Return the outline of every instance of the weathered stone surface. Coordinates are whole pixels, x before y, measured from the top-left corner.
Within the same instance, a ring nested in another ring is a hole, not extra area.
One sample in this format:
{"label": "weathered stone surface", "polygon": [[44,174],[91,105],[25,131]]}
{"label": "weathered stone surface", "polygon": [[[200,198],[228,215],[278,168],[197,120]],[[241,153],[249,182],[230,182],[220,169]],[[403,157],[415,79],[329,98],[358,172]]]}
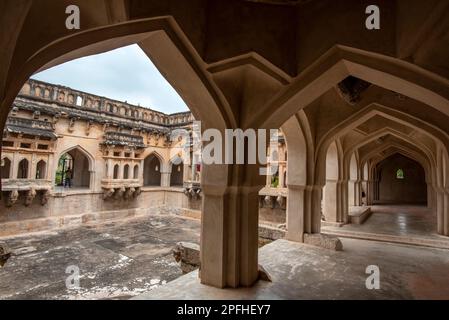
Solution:
{"label": "weathered stone surface", "polygon": [[179,242],[173,250],[173,254],[176,261],[180,262],[180,266],[183,273],[187,273],[192,271],[200,267],[200,247],[198,244],[185,242]]}
{"label": "weathered stone surface", "polygon": [[259,237],[265,239],[275,240],[282,239],[285,237],[286,231],[279,228],[277,228],[265,225],[259,225]]}
{"label": "weathered stone surface", "polygon": [[270,282],[272,282],[272,280],[271,276],[262,265],[259,265],[259,280]]}
{"label": "weathered stone surface", "polygon": [[343,249],[343,245],[339,238],[323,234],[304,234],[304,243],[311,245],[318,246],[327,249],[338,251],[342,251]]}
{"label": "weathered stone surface", "polygon": [[3,267],[7,261],[9,259],[11,255],[11,251],[6,244],[2,243],[0,243],[0,267]]}

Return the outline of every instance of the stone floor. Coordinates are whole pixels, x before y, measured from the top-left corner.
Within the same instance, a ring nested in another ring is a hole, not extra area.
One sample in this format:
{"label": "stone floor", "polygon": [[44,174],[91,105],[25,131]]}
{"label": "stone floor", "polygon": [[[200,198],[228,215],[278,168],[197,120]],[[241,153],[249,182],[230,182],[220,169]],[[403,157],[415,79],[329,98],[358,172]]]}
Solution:
{"label": "stone floor", "polygon": [[[449,250],[372,241],[342,238],[344,251],[338,252],[279,239],[259,249],[259,261],[272,277],[273,283],[259,281],[253,288],[233,290],[220,290],[201,285],[196,271],[183,276],[171,252],[177,242],[183,241],[199,243],[200,221],[174,216],[151,216],[91,225],[51,232],[2,239],[15,253],[0,271],[0,299],[126,299],[134,297],[138,299],[429,299],[449,299]],[[373,207],[374,214],[362,225],[350,225],[336,229],[367,234],[379,234],[385,237],[404,237],[436,240],[434,216],[424,207],[380,207]],[[377,265],[380,269],[381,290],[368,290],[364,284],[368,276],[365,272],[368,265]],[[80,271],[80,288],[67,290],[66,284],[68,266],[77,266]],[[448,242],[447,238],[439,240]]]}
{"label": "stone floor", "polygon": [[[182,241],[199,243],[200,225],[199,221],[171,216],[152,216],[129,220],[110,222],[98,225],[85,226],[53,232],[49,232],[0,240],[7,243],[14,253],[4,267],[0,269],[0,299],[125,299],[146,292],[175,279],[182,274],[171,252],[177,242]],[[66,274],[66,268],[73,265],[80,269],[80,289],[67,290],[65,282],[70,274]]]}
{"label": "stone floor", "polygon": [[449,248],[449,238],[441,236],[436,233],[436,215],[424,206],[400,205],[376,205],[371,207],[373,213],[362,225],[350,224],[339,227],[326,226],[322,228],[323,232],[339,236],[356,237],[356,238],[410,244],[423,245],[442,248]]}
{"label": "stone floor", "polygon": [[[133,299],[449,299],[449,250],[398,245],[365,240],[342,239],[345,251],[337,252],[283,240],[277,240],[259,249],[259,261],[271,276],[274,282],[259,281],[253,288],[229,289],[221,290],[199,284],[197,271],[183,276],[166,285],[148,293],[140,295]],[[377,265],[380,270],[380,290],[367,290],[365,283],[367,278],[366,269],[370,265]]]}

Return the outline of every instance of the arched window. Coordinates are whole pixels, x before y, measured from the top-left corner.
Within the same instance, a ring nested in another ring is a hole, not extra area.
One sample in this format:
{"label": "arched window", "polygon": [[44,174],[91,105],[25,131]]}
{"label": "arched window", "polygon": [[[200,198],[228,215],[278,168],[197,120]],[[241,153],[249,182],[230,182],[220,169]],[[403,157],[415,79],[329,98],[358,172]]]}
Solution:
{"label": "arched window", "polygon": [[129,166],[127,163],[124,167],[124,179],[129,179]]}
{"label": "arched window", "polygon": [[396,178],[399,179],[403,179],[405,178],[404,171],[402,169],[398,169],[396,173]]}
{"label": "arched window", "polygon": [[117,164],[114,166],[113,179],[118,179],[119,173],[119,165]]}
{"label": "arched window", "polygon": [[137,165],[134,166],[133,179],[138,179],[139,170],[139,166]]}
{"label": "arched window", "polygon": [[36,179],[45,179],[46,177],[46,162],[43,160],[41,160],[37,163],[36,168]]}
{"label": "arched window", "polygon": [[1,169],[1,178],[4,179],[8,179],[10,178],[11,162],[9,158],[4,158],[3,160],[2,158]]}
{"label": "arched window", "polygon": [[17,178],[20,179],[27,179],[28,177],[28,169],[29,163],[27,159],[23,159],[19,162]]}

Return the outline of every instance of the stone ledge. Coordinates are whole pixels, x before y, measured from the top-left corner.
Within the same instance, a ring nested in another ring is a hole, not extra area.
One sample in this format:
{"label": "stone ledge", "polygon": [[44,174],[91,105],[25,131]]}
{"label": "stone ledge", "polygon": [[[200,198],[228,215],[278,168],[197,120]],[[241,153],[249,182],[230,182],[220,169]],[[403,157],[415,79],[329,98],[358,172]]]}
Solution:
{"label": "stone ledge", "polygon": [[370,216],[372,212],[370,207],[363,206],[359,207],[358,206],[354,206],[349,208],[349,217],[350,223],[357,224],[359,225],[364,223]]}
{"label": "stone ledge", "polygon": [[304,243],[307,244],[320,247],[331,250],[338,251],[342,251],[343,249],[343,245],[339,238],[337,237],[324,234],[309,234],[305,233],[304,236]]}
{"label": "stone ledge", "polygon": [[264,239],[275,240],[282,239],[286,236],[286,231],[281,229],[270,226],[264,225],[259,225],[259,237]]}
{"label": "stone ledge", "polygon": [[326,227],[339,227],[339,228],[344,226],[346,224],[342,222],[336,222],[326,221],[322,220],[321,222],[321,226]]}

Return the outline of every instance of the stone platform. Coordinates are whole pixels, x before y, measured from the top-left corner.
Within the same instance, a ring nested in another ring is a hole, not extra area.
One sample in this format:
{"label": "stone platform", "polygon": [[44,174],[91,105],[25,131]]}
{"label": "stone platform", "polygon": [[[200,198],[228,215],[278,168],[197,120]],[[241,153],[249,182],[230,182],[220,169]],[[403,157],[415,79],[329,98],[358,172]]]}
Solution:
{"label": "stone platform", "polygon": [[[196,270],[150,292],[138,296],[133,299],[198,299],[202,300],[215,299],[354,299],[449,299],[449,279],[446,274],[449,267],[449,250],[404,246],[370,241],[342,239],[344,251],[338,252],[283,240],[277,240],[259,249],[259,261],[272,278],[272,282],[259,281],[252,288],[226,289],[218,289],[200,284]],[[368,265],[377,265],[380,270],[380,290],[367,290],[365,283],[368,276],[365,272]]]}

